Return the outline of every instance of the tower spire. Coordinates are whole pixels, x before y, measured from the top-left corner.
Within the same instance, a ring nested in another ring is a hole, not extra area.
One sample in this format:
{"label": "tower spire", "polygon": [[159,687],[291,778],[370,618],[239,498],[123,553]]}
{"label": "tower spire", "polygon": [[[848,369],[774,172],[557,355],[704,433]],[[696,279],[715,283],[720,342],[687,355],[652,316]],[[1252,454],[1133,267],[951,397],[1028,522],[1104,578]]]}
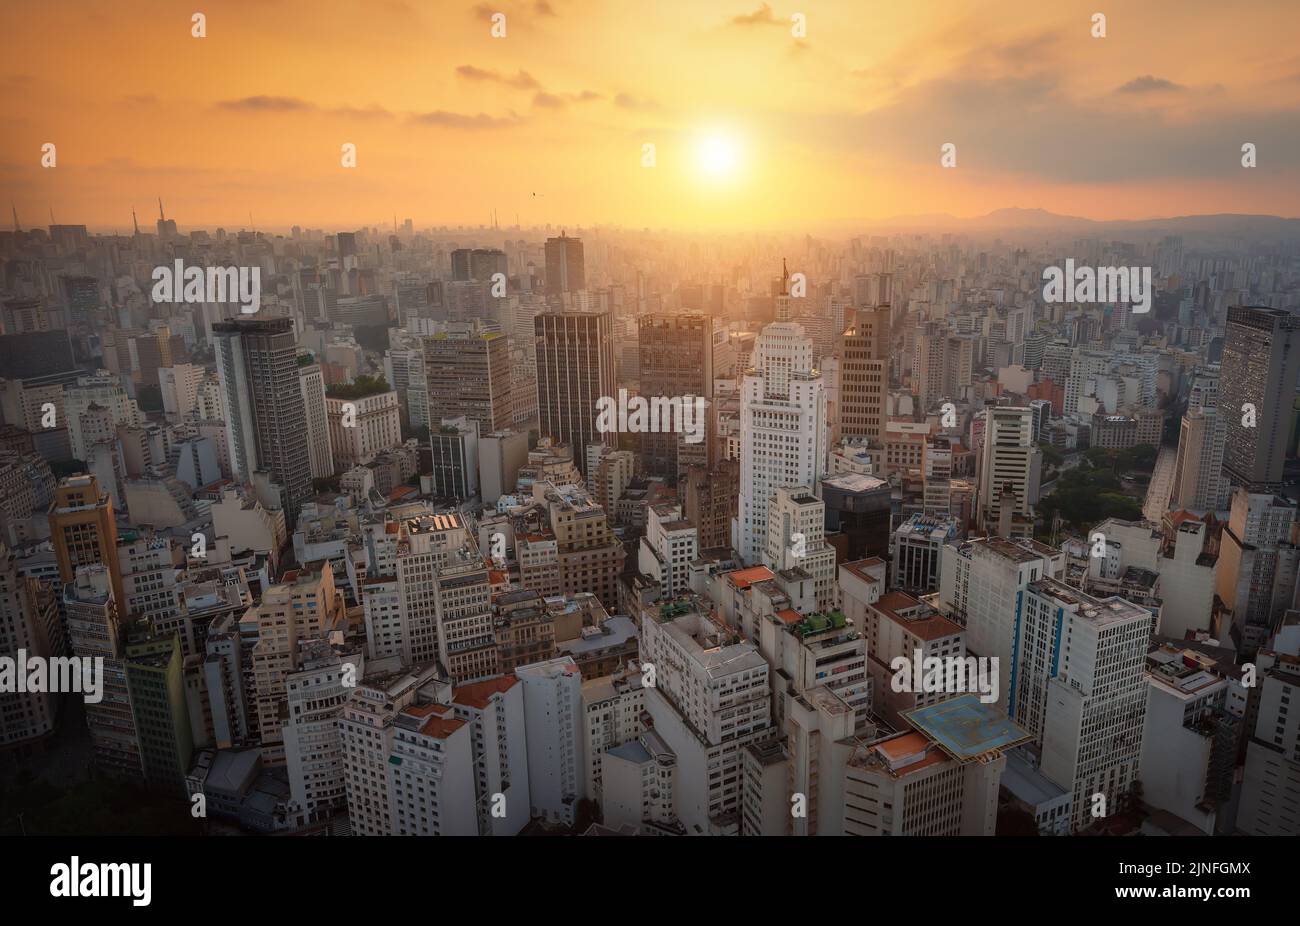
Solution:
{"label": "tower spire", "polygon": [[14,231],[17,232],[21,231],[15,205],[11,200],[11,206],[13,218]]}
{"label": "tower spire", "polygon": [[161,199],[159,196],[158,200],[159,204],[160,217],[160,221],[165,221],[165,216],[163,208],[163,204]]}
{"label": "tower spire", "polygon": [[135,209],[132,207],[132,214],[134,235],[137,237],[139,236],[139,232],[138,221]]}

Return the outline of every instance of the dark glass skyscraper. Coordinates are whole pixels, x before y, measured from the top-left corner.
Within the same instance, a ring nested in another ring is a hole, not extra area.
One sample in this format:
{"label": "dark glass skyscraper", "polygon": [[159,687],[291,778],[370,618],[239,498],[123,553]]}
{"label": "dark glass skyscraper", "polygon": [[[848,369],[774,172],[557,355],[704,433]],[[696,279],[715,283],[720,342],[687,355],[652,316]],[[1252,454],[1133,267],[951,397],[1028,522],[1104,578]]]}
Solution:
{"label": "dark glass skyscraper", "polygon": [[587,477],[587,447],[594,442],[616,446],[617,434],[596,431],[599,398],[617,396],[610,316],[606,313],[548,312],[535,316],[538,412],[540,434],[572,446],[574,461],[583,476]]}
{"label": "dark glass skyscraper", "polygon": [[1287,310],[1253,306],[1229,307],[1221,368],[1219,412],[1227,426],[1223,464],[1225,474],[1234,486],[1244,486],[1253,491],[1274,491],[1281,485],[1286,445],[1300,366],[1300,315]]}

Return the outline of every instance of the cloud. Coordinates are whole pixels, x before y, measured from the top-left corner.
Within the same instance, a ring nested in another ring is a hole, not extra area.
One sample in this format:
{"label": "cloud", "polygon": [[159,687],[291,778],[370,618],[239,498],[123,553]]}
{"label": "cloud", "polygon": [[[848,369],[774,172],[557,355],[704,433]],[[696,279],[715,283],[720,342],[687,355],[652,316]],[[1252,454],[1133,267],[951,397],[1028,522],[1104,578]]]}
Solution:
{"label": "cloud", "polygon": [[366,107],[337,107],[329,111],[331,115],[356,119],[391,119],[395,115],[390,111],[377,105]]}
{"label": "cloud", "polygon": [[1194,113],[1159,114],[1071,97],[1063,74],[1047,68],[1028,74],[965,73],[960,67],[938,78],[903,87],[888,104],[867,112],[785,113],[779,117],[795,136],[863,158],[875,155],[895,164],[938,169],[940,145],[950,142],[958,146],[959,171],[971,171],[975,176],[1007,175],[1022,181],[1089,184],[1178,179],[1230,178],[1240,169],[1240,141],[1248,140],[1275,154],[1269,165],[1280,170],[1300,169],[1300,114],[1294,106],[1255,111],[1203,106]]}
{"label": "cloud", "polygon": [[1186,87],[1163,78],[1157,78],[1149,74],[1134,78],[1116,89],[1116,93],[1141,94],[1155,92],[1181,92],[1187,89]]}
{"label": "cloud", "polygon": [[566,104],[563,98],[555,94],[544,92],[538,92],[533,99],[533,105],[544,108],[556,109],[560,109],[564,108]]}
{"label": "cloud", "polygon": [[656,111],[661,108],[658,103],[652,100],[638,98],[626,93],[619,93],[614,97],[614,102],[617,107],[634,111],[648,112],[652,111]]}
{"label": "cloud", "polygon": [[412,114],[411,121],[417,124],[450,128],[476,130],[505,128],[518,124],[520,120],[512,114],[509,118],[490,116],[484,113],[470,115],[441,110],[429,111],[431,112]]}
{"label": "cloud", "polygon": [[490,22],[494,14],[498,12],[505,13],[508,21],[512,24],[517,21],[527,24],[529,17],[529,6],[533,16],[541,18],[558,18],[558,13],[548,0],[536,0],[530,5],[525,5],[521,7],[512,3],[480,3],[471,8],[471,13],[475,19]]}
{"label": "cloud", "polygon": [[276,112],[309,111],[315,108],[314,104],[297,98],[288,97],[257,95],[234,100],[223,101],[218,104],[221,108],[235,110]]}
{"label": "cloud", "polygon": [[729,20],[731,25],[740,26],[761,26],[765,25],[780,26],[785,24],[775,16],[769,4],[763,3],[758,9],[751,13],[738,15]]}
{"label": "cloud", "polygon": [[457,75],[470,81],[498,83],[522,90],[542,90],[540,82],[523,70],[519,70],[514,76],[505,76],[496,71],[466,64],[458,66],[456,70]]}

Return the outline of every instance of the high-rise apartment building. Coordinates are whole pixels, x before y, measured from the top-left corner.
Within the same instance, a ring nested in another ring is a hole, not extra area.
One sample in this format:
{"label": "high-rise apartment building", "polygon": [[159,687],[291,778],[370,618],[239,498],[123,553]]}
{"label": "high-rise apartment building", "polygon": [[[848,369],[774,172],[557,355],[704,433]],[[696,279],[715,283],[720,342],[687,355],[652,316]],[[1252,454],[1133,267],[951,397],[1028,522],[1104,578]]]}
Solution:
{"label": "high-rise apartment building", "polygon": [[248,318],[233,318],[213,325],[213,340],[224,405],[227,415],[226,425],[231,465],[238,479],[251,483],[254,473],[264,469],[279,488],[287,523],[292,526],[302,505],[312,493],[308,422],[300,379],[292,320],[288,318]]}
{"label": "high-rise apartment building", "polygon": [[303,399],[311,477],[317,480],[331,477],[335,472],[330,441],[330,432],[323,376],[320,366],[313,362],[299,368],[300,383]]}
{"label": "high-rise apartment building", "polygon": [[1219,635],[1221,643],[1249,655],[1266,641],[1293,603],[1300,565],[1300,550],[1293,541],[1295,522],[1299,519],[1296,501],[1266,492],[1249,492],[1239,485],[1233,491],[1228,522],[1222,529],[1215,580],[1217,597],[1230,613],[1231,621],[1225,621]]}
{"label": "high-rise apartment building", "polygon": [[801,568],[812,578],[817,610],[827,610],[837,606],[836,571],[836,552],[825,540],[825,503],[816,497],[808,486],[782,486],[774,492],[769,502],[765,536],[761,558],[764,565],[777,572],[788,569]]}
{"label": "high-rise apartment building", "polygon": [[[988,532],[1006,536],[1023,534],[1025,525],[1032,527],[1033,507],[1037,500],[1041,467],[1041,452],[1032,441],[1033,409],[1017,406],[988,406],[985,410],[986,420],[980,466],[976,519]],[[1009,502],[1012,507],[1004,519],[1004,509]],[[1010,535],[1003,531],[1003,526],[1009,526]]]}
{"label": "high-rise apartment building", "polygon": [[1072,794],[1071,829],[1085,829],[1095,816],[1108,816],[1122,809],[1139,771],[1147,697],[1145,666],[1155,619],[1148,610],[1119,597],[1099,599],[1048,578],[1028,583],[1016,612],[1016,630],[1012,669],[1011,718],[1029,732],[1041,748],[1041,772]]}
{"label": "high-rise apartment building", "polygon": [[[64,655],[53,646],[63,640],[54,598],[40,580],[19,574],[14,553],[0,540],[0,659],[17,661],[22,658],[47,659]],[[58,694],[53,692],[0,693],[0,750],[10,754],[22,756],[54,732],[58,709]]]}
{"label": "high-rise apartment building", "polygon": [[463,335],[441,334],[423,338],[424,374],[427,387],[427,418],[431,428],[444,419],[463,417],[478,422],[480,433],[485,434],[508,430],[512,427],[512,378],[508,338],[498,331]]}
{"label": "high-rise apartment building", "polygon": [[1292,611],[1287,621],[1287,633],[1274,637],[1273,648],[1258,652],[1258,692],[1252,694],[1251,728],[1247,730],[1248,741],[1237,822],[1239,830],[1250,835],[1300,835],[1300,805],[1296,802],[1300,789],[1300,712],[1292,713],[1294,695],[1300,690],[1300,647],[1295,645],[1300,633],[1300,613]]}
{"label": "high-rise apartment building", "polygon": [[517,668],[515,674],[522,684],[529,778],[529,800],[532,815],[549,821],[570,824],[574,821],[578,801],[587,797],[587,763],[585,755],[585,730],[581,672],[569,656],[564,656]]}
{"label": "high-rise apartment building", "polygon": [[1229,487],[1223,467],[1227,430],[1224,418],[1216,407],[1190,407],[1181,420],[1179,441],[1169,505],[1170,510],[1185,509],[1213,511],[1222,510],[1227,504]]}
{"label": "high-rise apartment building", "polygon": [[73,580],[63,585],[63,606],[72,654],[101,668],[99,700],[84,705],[96,767],[112,776],[142,781],[144,777],[140,744],[127,678],[124,634],[113,594],[111,576],[104,566],[96,564],[77,567]]}
{"label": "high-rise apartment building", "polygon": [[679,772],[675,789],[676,817],[690,834],[723,834],[736,831],[741,804],[741,768],[743,747],[772,735],[768,663],[751,643],[732,641],[731,632],[716,623],[688,599],[646,606],[641,613],[641,654],[645,662],[656,667],[655,686],[646,689],[646,709],[654,730],[675,757]]}
{"label": "high-rise apartment building", "polygon": [[971,654],[999,660],[998,705],[1005,710],[1008,704],[1016,634],[1016,616],[1020,602],[1029,584],[1045,577],[1059,578],[1065,568],[1064,554],[1033,541],[1012,542],[1002,538],[990,537],[956,545],[946,544],[941,550],[939,610],[966,628],[966,648]]}
{"label": "high-rise apartment building", "polygon": [[243,622],[257,625],[257,642],[251,654],[257,721],[264,759],[269,764],[282,764],[284,760],[281,709],[285,701],[289,676],[302,668],[305,642],[324,638],[334,629],[341,629],[345,612],[342,592],[335,588],[333,571],[327,561],[287,572],[281,582],[265,589],[260,603],[247,614]]}
{"label": "high-rise apartment building", "polygon": [[65,585],[74,581],[78,566],[100,564],[108,571],[114,602],[126,603],[117,548],[117,529],[112,501],[94,475],[77,475],[64,478],[55,491],[55,498],[49,513],[51,540],[58,564],[60,581]]}
{"label": "high-rise apartment building", "polygon": [[151,788],[178,796],[186,795],[185,779],[189,771],[194,744],[183,674],[183,656],[179,633],[156,633],[147,619],[138,619],[127,626],[124,653],[125,678],[134,719],[144,781]]}

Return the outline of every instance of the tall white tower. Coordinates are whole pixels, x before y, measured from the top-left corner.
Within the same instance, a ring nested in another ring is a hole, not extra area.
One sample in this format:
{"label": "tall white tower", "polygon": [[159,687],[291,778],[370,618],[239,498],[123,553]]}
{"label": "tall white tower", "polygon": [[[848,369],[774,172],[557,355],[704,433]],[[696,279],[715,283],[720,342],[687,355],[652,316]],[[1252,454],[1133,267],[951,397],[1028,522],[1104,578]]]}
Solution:
{"label": "tall white tower", "polygon": [[739,508],[732,529],[732,545],[747,564],[760,562],[766,545],[768,504],[778,488],[790,486],[808,486],[816,493],[826,472],[829,440],[826,387],[823,375],[813,367],[813,344],[797,322],[776,322],[767,326],[756,340],[752,369],[743,378],[741,394],[741,452]]}

